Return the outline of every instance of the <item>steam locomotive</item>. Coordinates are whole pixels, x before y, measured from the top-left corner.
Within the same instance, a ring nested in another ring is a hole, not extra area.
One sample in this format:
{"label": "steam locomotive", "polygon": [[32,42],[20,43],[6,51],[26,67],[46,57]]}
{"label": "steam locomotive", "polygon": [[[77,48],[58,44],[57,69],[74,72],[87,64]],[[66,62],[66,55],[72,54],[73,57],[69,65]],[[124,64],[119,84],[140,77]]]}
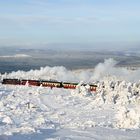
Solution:
{"label": "steam locomotive", "polygon": [[[18,85],[23,85],[38,86],[46,87],[55,88],[59,88],[72,89],[76,89],[76,86],[79,84],[77,83],[65,82],[53,81],[49,80],[51,81],[47,80],[31,80],[21,79],[23,80],[19,79],[3,79],[2,84]],[[92,84],[88,85],[90,86],[90,91],[96,91],[97,85]],[[82,84],[82,86],[86,86],[88,84]]]}

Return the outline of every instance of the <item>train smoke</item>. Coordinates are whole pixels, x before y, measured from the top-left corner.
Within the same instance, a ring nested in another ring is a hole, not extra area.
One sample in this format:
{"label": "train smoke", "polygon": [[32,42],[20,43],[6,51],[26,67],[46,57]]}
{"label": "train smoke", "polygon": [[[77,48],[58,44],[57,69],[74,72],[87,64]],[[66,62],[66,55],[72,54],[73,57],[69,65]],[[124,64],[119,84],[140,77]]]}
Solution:
{"label": "train smoke", "polygon": [[118,62],[111,58],[109,59],[105,59],[103,63],[99,63],[95,68],[91,70],[87,69],[83,70],[72,70],[74,71],[68,70],[64,67],[63,66],[49,67],[48,66],[40,68],[39,70],[31,70],[27,72],[22,71],[12,72],[8,74],[2,75],[1,74],[1,79],[6,78],[10,78],[27,79],[34,79],[53,80],[61,81],[78,82],[83,81],[89,83],[87,82],[92,82],[98,80],[102,80],[106,77],[109,76],[113,76],[120,80],[124,80],[128,82],[138,82],[140,79],[140,69],[135,70],[131,70],[126,68],[123,68],[116,66]]}
{"label": "train smoke", "polygon": [[116,76],[117,78],[132,82],[136,82],[140,80],[140,69],[134,70],[130,70],[126,68],[118,67],[116,66],[118,62],[111,58],[109,59],[104,60],[104,63],[100,63],[95,67],[94,74],[93,78],[97,80],[99,80],[106,76]]}

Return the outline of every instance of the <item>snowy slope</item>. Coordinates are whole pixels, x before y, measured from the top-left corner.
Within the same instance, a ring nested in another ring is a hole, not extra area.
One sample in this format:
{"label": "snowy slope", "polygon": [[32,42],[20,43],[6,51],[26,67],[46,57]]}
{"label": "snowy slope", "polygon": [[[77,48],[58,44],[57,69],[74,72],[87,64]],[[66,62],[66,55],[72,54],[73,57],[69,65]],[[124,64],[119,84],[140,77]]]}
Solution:
{"label": "snowy slope", "polygon": [[0,139],[17,140],[31,139],[35,140],[60,139],[64,140],[67,139],[71,139],[78,140],[76,139],[92,140],[96,139],[101,140],[116,139],[125,140],[136,139],[138,140],[140,136],[140,83],[138,80],[138,75],[139,70],[135,71],[129,71],[125,69],[116,68],[114,67],[116,63],[114,60],[110,59],[99,65],[93,70],[69,71],[63,67],[54,67],[52,68],[48,67],[42,68],[39,70],[32,70],[28,72],[19,71],[17,72],[13,72],[7,75],[1,75],[1,79],[7,77],[11,78],[42,79],[52,79],[64,81],[72,81],[76,82],[80,81],[93,82],[98,85],[98,89],[96,93],[90,93],[87,88],[79,85],[76,90],[56,89],[57,88],[52,89],[40,87],[17,86],[7,85],[0,85]]}

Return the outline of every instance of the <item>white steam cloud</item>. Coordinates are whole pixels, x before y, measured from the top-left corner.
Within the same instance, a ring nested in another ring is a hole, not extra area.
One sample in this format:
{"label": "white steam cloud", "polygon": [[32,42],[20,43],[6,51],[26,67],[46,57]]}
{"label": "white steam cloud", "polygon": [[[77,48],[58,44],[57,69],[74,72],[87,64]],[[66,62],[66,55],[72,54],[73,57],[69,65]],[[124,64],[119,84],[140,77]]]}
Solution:
{"label": "white steam cloud", "polygon": [[72,71],[68,70],[64,67],[48,67],[40,68],[40,70],[31,70],[27,72],[21,71],[13,72],[7,75],[2,75],[3,78],[8,77],[8,78],[12,78],[31,79],[42,79],[47,80],[51,79],[61,81],[78,82],[82,81],[86,83],[93,82],[98,80],[102,80],[106,77],[108,76],[112,76],[116,77],[116,79],[120,80],[124,80],[128,82],[138,82],[140,79],[140,69],[134,70],[129,70],[126,68],[124,68],[116,67],[117,61],[113,60],[115,59],[109,58],[111,59],[106,59],[103,63],[99,63],[95,68],[96,69],[88,70],[80,70]]}
{"label": "white steam cloud", "polygon": [[110,58],[111,59],[107,59],[103,62],[105,63],[100,63],[95,67],[94,74],[94,79],[97,79],[98,80],[107,75],[110,75],[113,71],[114,73],[115,67],[115,66],[117,63],[118,62],[114,60]]}
{"label": "white steam cloud", "polygon": [[126,68],[124,68],[116,67],[116,65],[118,62],[111,58],[109,59],[107,59],[103,62],[105,63],[100,63],[95,67],[94,74],[93,78],[97,80],[99,80],[105,77],[106,76],[115,76],[119,79],[125,80],[127,81],[136,82],[140,80],[140,69],[134,70],[129,70]]}

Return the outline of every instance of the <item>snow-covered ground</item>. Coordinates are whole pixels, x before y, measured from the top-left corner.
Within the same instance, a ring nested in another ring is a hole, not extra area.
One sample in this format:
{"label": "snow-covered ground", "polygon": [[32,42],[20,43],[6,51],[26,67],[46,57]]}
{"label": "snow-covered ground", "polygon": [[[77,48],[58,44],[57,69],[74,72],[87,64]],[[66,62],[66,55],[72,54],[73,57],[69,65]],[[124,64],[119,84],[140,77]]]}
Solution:
{"label": "snow-covered ground", "polygon": [[0,58],[25,58],[32,57],[30,55],[22,54],[17,54],[13,55],[8,55],[0,56]]}
{"label": "snow-covered ground", "polygon": [[89,140],[139,140],[140,136],[140,82],[139,69],[135,71],[115,67],[116,63],[114,60],[110,59],[100,64],[93,70],[88,70],[70,71],[62,67],[46,67],[39,70],[32,70],[28,72],[19,71],[8,74],[1,75],[1,79],[6,77],[10,78],[43,79],[52,79],[60,81],[66,81],[79,82],[81,81],[91,83],[96,83],[98,87],[96,92],[88,92],[88,86],[84,87],[79,84],[76,90],[56,89],[57,88],[52,89],[40,87],[19,86],[7,85],[0,85],[0,140],[50,140],[82,140],[80,139]]}

